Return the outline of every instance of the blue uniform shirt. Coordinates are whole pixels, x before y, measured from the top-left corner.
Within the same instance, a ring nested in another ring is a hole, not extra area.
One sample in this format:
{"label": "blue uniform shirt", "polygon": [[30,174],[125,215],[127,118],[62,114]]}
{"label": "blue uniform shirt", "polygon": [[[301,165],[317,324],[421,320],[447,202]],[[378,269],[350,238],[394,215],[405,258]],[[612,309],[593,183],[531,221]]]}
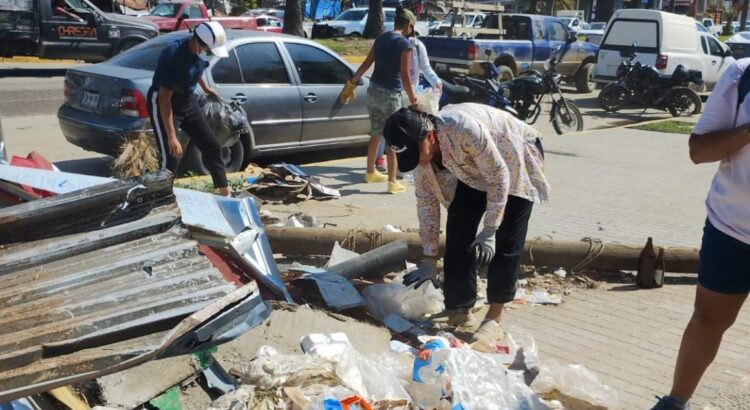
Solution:
{"label": "blue uniform shirt", "polygon": [[411,42],[400,34],[392,32],[387,32],[380,35],[375,41],[373,46],[375,66],[371,81],[385,88],[395,92],[399,92],[403,90],[402,81],[400,71],[401,54],[405,50],[413,48]]}
{"label": "blue uniform shirt", "polygon": [[175,41],[163,50],[159,58],[158,64],[153,77],[152,86],[153,88],[163,87],[177,93],[189,94],[195,90],[198,81],[209,64],[190,51],[188,46],[190,37],[184,39]]}

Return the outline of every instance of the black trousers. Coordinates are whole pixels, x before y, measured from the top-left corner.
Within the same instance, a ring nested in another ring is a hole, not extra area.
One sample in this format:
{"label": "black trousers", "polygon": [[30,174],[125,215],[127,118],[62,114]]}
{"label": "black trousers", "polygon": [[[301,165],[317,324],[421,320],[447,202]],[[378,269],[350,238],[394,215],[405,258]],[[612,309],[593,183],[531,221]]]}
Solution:
{"label": "black trousers", "polygon": [[[444,288],[445,304],[448,309],[470,308],[474,306],[477,296],[477,270],[474,253],[466,250],[475,238],[486,207],[486,192],[476,190],[459,181],[454,198],[448,210],[446,233],[446,252],[444,258]],[[516,283],[522,261],[525,239],[533,205],[532,201],[509,195],[501,225],[496,234],[496,253],[488,268],[488,281],[487,298],[490,303],[508,303],[514,299]]]}
{"label": "black trousers", "polygon": [[[174,93],[171,99],[175,129],[180,129],[186,133],[202,154],[202,161],[210,173],[215,188],[223,188],[228,186],[225,167],[222,158],[222,148],[199,105],[196,94]],[[153,127],[159,153],[160,169],[175,172],[179,163],[178,159],[172,156],[169,151],[168,138],[162,117],[158,107],[158,89],[153,87],[149,90],[147,102],[150,119]]]}

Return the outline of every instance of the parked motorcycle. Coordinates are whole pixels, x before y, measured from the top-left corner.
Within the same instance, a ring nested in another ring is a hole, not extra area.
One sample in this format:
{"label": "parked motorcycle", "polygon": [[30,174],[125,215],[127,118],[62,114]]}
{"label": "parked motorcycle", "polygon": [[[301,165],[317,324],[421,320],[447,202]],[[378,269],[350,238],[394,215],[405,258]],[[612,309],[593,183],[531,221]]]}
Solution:
{"label": "parked motorcycle", "polygon": [[549,94],[552,100],[552,106],[550,110],[550,120],[557,134],[561,135],[567,132],[583,130],[583,117],[578,107],[563,95],[560,86],[563,77],[556,70],[557,63],[562,60],[568,48],[567,44],[555,52],[549,61],[547,70],[542,73],[535,70],[528,71],[525,76],[518,77],[511,81],[498,84],[502,88],[506,88],[507,92],[503,93],[511,103],[513,108],[518,112],[519,118],[530,124],[534,124],[540,116],[542,110],[541,105],[542,99]]}
{"label": "parked motorcycle", "polygon": [[448,104],[454,104],[472,102],[489,105],[500,109],[510,113],[516,117],[519,117],[518,113],[513,108],[511,103],[502,92],[508,92],[499,86],[496,80],[499,76],[499,72],[496,66],[487,60],[486,62],[479,63],[483,70],[483,75],[478,78],[462,75],[454,76],[453,83],[443,80],[443,91],[439,104],[440,108]]}
{"label": "parked motorcycle", "polygon": [[601,91],[598,98],[600,107],[607,112],[615,112],[631,104],[638,104],[646,109],[651,108],[669,112],[673,117],[697,114],[701,111],[702,103],[698,94],[689,87],[692,82],[699,87],[703,84],[701,71],[695,70],[687,70],[682,65],[678,65],[672,75],[662,75],[654,68],[649,65],[643,65],[639,62],[632,63],[636,56],[636,44],[633,42],[633,49],[628,59],[623,61],[618,68],[616,73],[618,80],[604,87]]}

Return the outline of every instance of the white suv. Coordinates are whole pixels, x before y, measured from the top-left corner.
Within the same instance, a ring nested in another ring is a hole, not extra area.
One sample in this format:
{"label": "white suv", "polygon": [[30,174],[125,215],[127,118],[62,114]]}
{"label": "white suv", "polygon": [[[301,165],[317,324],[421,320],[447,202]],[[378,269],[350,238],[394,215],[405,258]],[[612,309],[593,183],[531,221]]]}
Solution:
{"label": "white suv", "polygon": [[[369,8],[365,7],[348,9],[333,20],[325,23],[334,29],[334,35],[339,36],[343,36],[360,37],[364,31],[367,19]],[[395,12],[395,8],[384,8],[384,31],[390,31],[394,29]],[[415,29],[417,35],[424,35],[428,34],[428,27],[426,22],[417,22]]]}

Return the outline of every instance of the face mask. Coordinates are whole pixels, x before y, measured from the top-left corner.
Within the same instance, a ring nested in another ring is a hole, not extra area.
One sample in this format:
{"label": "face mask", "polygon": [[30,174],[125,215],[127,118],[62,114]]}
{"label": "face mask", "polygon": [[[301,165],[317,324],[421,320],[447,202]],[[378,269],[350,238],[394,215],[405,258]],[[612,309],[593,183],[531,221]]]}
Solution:
{"label": "face mask", "polygon": [[213,56],[204,51],[201,51],[198,55],[198,57],[202,60],[206,62],[210,62],[212,57]]}

